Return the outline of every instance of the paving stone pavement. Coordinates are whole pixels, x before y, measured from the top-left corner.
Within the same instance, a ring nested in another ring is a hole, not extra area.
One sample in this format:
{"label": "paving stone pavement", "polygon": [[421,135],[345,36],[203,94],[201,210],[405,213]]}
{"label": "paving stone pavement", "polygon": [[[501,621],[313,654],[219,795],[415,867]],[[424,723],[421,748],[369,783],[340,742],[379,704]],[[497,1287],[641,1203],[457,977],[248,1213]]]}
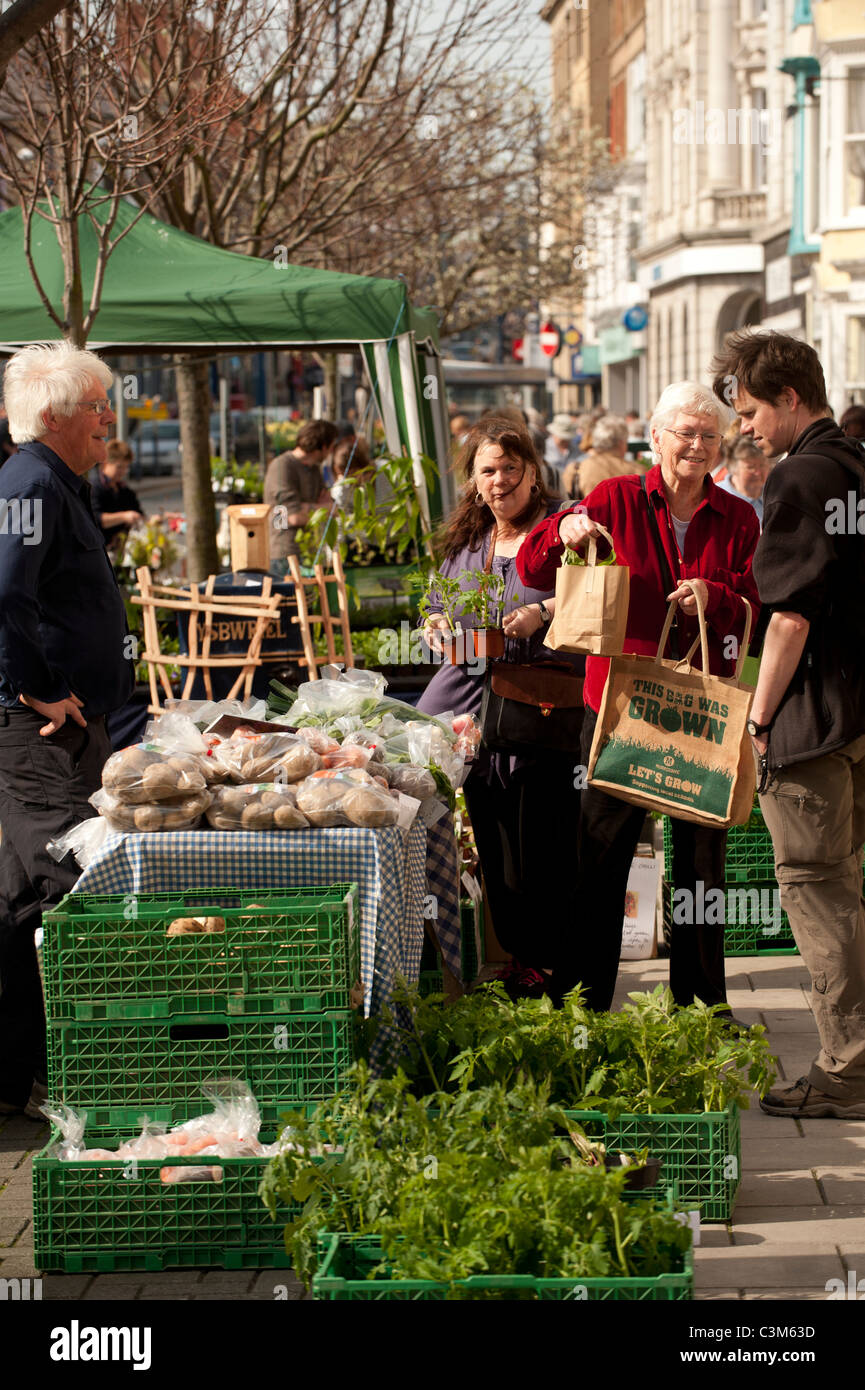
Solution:
{"label": "paving stone pavement", "polygon": [[[762,1115],[754,1099],[752,1109],[742,1114],[743,1180],[732,1223],[703,1225],[695,1260],[697,1298],[709,1300],[826,1300],[828,1280],[839,1279],[847,1288],[849,1271],[865,1280],[865,1123],[824,1120],[797,1121]],[[816,1033],[808,1002],[809,979],[798,955],[730,959],[727,972],[729,1000],[735,1015],[746,1022],[765,1024],[773,1050],[780,1058],[782,1077],[792,1084],[806,1068],[816,1050]],[[289,1270],[244,1271],[198,1270],[90,1275],[44,1274],[42,1298],[62,1300],[306,1300],[303,1288]],[[48,1128],[20,1117],[0,1118],[0,1277],[35,1278],[31,1196],[31,1159],[47,1139]],[[614,1008],[621,1006],[630,990],[649,988],[667,979],[667,961],[623,962]]]}

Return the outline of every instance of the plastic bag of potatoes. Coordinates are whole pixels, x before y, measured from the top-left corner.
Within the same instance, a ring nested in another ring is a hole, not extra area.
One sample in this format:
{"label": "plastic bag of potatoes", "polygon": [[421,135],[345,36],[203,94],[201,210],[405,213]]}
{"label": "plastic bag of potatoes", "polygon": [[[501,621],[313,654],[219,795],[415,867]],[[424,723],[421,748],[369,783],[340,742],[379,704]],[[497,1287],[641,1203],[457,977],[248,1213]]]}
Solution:
{"label": "plastic bag of potatoes", "polygon": [[212,828],[226,830],[264,830],[301,829],[309,826],[308,818],[297,808],[295,788],[284,784],[249,784],[213,788],[212,803],[206,813],[208,823]]}
{"label": "plastic bag of potatoes", "polygon": [[176,801],[205,791],[207,784],[201,758],[190,754],[171,755],[147,745],[134,745],[111,755],[103,767],[102,784],[104,789],[114,801],[129,806],[147,806],[166,801]]}
{"label": "plastic bag of potatoes", "polygon": [[289,784],[298,782],[322,767],[321,756],[303,740],[290,733],[283,732],[265,733],[239,728],[228,738],[223,740],[212,748],[213,761],[225,768],[234,782],[243,785],[259,782],[278,782]]}
{"label": "plastic bag of potatoes", "polygon": [[188,793],[180,793],[171,798],[146,804],[130,803],[112,794],[102,787],[90,797],[90,802],[115,831],[129,831],[150,832],[195,829],[199,824],[212,799],[212,793],[204,788]]}
{"label": "plastic bag of potatoes", "polygon": [[400,815],[398,798],[362,769],[352,768],[322,771],[309,777],[297,787],[297,806],[313,825],[321,827],[354,826],[377,828],[396,825]]}

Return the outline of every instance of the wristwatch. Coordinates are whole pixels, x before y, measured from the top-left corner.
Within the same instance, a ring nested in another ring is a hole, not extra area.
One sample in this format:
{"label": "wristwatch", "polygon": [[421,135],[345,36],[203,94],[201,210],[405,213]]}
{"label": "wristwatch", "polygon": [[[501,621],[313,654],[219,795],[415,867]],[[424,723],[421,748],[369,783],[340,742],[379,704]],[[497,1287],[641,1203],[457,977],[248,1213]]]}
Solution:
{"label": "wristwatch", "polygon": [[544,625],[552,621],[552,615],[546,607],[543,601],[539,601],[537,605]]}
{"label": "wristwatch", "polygon": [[770,730],[774,721],[772,720],[765,724],[759,725],[752,719],[749,718],[746,724],[748,734],[752,737],[758,737]]}

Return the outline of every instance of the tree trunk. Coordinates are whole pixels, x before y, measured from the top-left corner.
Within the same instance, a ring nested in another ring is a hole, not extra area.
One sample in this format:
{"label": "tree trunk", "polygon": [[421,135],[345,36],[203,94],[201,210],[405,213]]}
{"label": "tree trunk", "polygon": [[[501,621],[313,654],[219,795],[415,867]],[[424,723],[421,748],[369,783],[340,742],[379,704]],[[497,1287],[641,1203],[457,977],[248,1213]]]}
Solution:
{"label": "tree trunk", "polygon": [[211,409],[208,362],[193,357],[177,355],[175,359],[181,436],[183,500],[187,526],[187,577],[194,582],[205,580],[209,575],[218,573],[220,567],[216,539],[216,517],[211,478],[209,434],[209,417]]}
{"label": "tree trunk", "polygon": [[339,391],[340,383],[338,371],[337,355],[334,351],[324,355],[323,366],[328,418],[335,423],[340,419],[340,395]]}

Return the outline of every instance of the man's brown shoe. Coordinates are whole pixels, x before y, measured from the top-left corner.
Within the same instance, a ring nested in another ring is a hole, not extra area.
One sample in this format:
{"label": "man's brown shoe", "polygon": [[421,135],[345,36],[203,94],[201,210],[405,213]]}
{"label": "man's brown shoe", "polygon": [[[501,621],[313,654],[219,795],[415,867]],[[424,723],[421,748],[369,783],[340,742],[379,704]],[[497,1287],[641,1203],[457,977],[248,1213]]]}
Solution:
{"label": "man's brown shoe", "polygon": [[814,1088],[806,1077],[802,1077],[792,1086],[783,1090],[769,1092],[759,1103],[763,1112],[771,1115],[798,1118],[827,1118],[865,1120],[865,1099],[856,1100],[833,1097]]}

